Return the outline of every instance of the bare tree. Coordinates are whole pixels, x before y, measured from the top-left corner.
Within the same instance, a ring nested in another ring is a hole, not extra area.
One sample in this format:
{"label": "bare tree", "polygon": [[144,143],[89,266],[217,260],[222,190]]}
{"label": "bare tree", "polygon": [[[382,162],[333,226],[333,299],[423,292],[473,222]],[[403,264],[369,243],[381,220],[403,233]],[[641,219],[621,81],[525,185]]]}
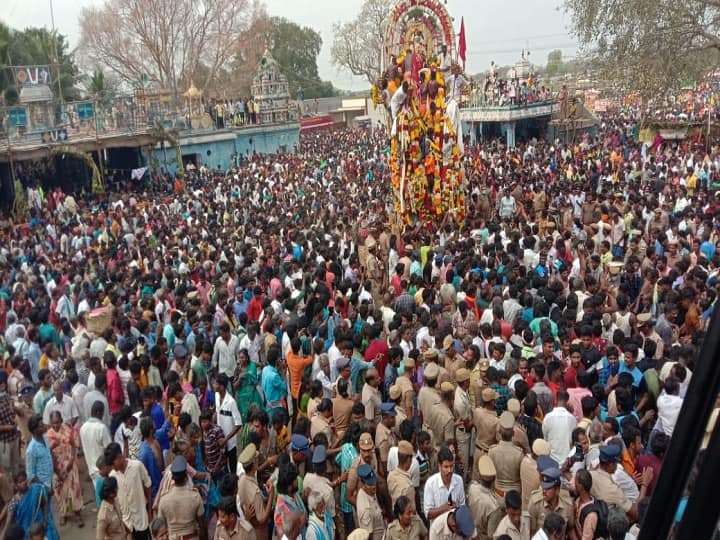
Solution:
{"label": "bare tree", "polygon": [[587,55],[592,57],[604,76],[620,91],[637,91],[645,100],[660,95],[665,91],[679,86],[682,79],[703,77],[717,62],[720,50],[720,0],[714,0],[612,0],[564,0],[565,9],[571,14],[573,32],[579,39]]}
{"label": "bare tree", "polygon": [[372,85],[380,74],[381,58],[381,51],[384,37],[385,21],[394,2],[390,0],[365,0],[357,17],[352,21],[334,24],[333,29],[334,37],[331,52],[333,63],[337,66],[349,69],[354,75],[364,76]]}
{"label": "bare tree", "polygon": [[196,75],[201,75],[203,79],[194,81],[201,89],[214,82],[220,71],[243,48],[241,37],[259,17],[265,17],[264,8],[258,0],[105,0],[103,5],[83,8],[80,16],[81,48],[91,61],[114,72],[126,81],[148,79],[157,83],[160,87],[172,90],[177,99],[180,88]]}

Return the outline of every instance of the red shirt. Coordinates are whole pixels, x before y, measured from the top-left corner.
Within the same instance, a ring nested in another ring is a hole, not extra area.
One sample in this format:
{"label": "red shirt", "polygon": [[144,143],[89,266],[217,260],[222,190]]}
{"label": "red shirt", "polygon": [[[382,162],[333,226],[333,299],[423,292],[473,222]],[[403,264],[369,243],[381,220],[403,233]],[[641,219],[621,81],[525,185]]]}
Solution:
{"label": "red shirt", "polygon": [[248,321],[259,321],[261,315],[263,310],[262,307],[262,296],[253,296],[248,305],[247,313]]}
{"label": "red shirt", "polygon": [[110,414],[114,415],[120,412],[120,410],[124,404],[124,394],[117,369],[108,369],[106,373],[107,389],[107,396]]}
{"label": "red shirt", "polygon": [[378,358],[375,362],[375,368],[378,372],[381,381],[384,381],[384,372],[388,362],[388,357],[389,347],[384,341],[377,339],[370,343],[364,354],[364,360],[369,362],[374,360],[377,356]]}

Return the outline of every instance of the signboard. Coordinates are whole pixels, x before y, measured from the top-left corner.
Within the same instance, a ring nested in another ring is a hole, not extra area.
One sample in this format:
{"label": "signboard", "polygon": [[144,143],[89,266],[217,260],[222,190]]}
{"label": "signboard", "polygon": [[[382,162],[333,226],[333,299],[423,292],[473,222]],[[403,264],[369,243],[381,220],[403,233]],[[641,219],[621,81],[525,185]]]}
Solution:
{"label": "signboard", "polygon": [[94,118],[94,106],[93,102],[78,102],[77,105],[77,113],[80,120],[90,120]]}
{"label": "signboard", "polygon": [[49,85],[51,82],[51,74],[49,66],[14,66],[13,70],[17,83],[22,86]]}
{"label": "signboard", "polygon": [[505,122],[514,121],[542,116],[549,116],[560,107],[555,104],[545,104],[543,105],[532,105],[525,107],[501,107],[470,109],[461,109],[460,113],[462,121],[471,122]]}
{"label": "signboard", "polygon": [[43,143],[48,144],[63,142],[67,141],[68,137],[66,128],[60,129],[54,129],[45,131],[41,133],[41,138]]}
{"label": "signboard", "polygon": [[24,108],[10,108],[7,113],[9,126],[14,127],[27,127],[27,110]]}

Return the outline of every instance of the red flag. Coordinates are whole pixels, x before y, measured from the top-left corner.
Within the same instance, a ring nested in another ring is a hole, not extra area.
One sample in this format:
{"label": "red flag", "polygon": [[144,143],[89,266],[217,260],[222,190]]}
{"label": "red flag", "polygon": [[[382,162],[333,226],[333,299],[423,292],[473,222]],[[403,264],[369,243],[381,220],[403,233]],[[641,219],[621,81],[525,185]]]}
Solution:
{"label": "red flag", "polygon": [[461,60],[462,58],[463,65],[463,69],[465,69],[466,57],[466,42],[464,22],[464,17],[462,17],[461,20],[458,45],[458,55]]}

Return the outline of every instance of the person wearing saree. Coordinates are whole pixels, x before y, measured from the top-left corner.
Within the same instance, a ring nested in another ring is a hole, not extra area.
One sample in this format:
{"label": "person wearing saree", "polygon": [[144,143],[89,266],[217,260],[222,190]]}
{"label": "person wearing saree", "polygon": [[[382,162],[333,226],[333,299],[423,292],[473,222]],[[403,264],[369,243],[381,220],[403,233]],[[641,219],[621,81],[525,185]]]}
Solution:
{"label": "person wearing saree", "polygon": [[238,351],[238,357],[239,365],[237,374],[234,381],[234,387],[236,392],[238,408],[245,423],[251,423],[248,419],[248,414],[249,410],[252,405],[262,406],[262,401],[257,386],[259,381],[258,377],[257,366],[255,362],[250,361],[249,354],[245,348]]}
{"label": "person wearing saree", "polygon": [[[294,464],[289,463],[280,467],[277,480],[277,490],[278,494],[275,509],[274,516],[275,534],[279,539],[278,532],[284,530],[285,521],[293,515],[300,514],[306,520],[307,513],[302,499],[298,490],[298,469]],[[305,524],[304,522],[302,528],[304,537]]]}
{"label": "person wearing saree", "polygon": [[98,540],[127,540],[131,537],[124,523],[119,509],[116,503],[118,488],[118,484],[116,478],[112,477],[108,477],[103,479],[101,490],[101,497],[102,501],[98,512],[95,538]]}
{"label": "person wearing saree", "polygon": [[82,493],[78,467],[77,450],[80,446],[76,431],[63,422],[62,416],[59,411],[53,411],[50,416],[51,427],[46,433],[52,456],[55,475],[55,490],[60,518],[59,524],[63,527],[67,518],[67,513],[71,511],[75,513],[78,528],[84,527],[84,522],[81,516],[81,512],[83,504]]}
{"label": "person wearing saree", "polygon": [[[4,510],[7,516],[6,527],[11,523],[21,526],[26,532],[33,524],[38,523],[44,527],[46,540],[61,540],[54,522],[49,490],[43,483],[39,482],[28,483],[28,475],[21,471],[15,475],[15,493]],[[2,535],[5,537],[5,530]]]}

